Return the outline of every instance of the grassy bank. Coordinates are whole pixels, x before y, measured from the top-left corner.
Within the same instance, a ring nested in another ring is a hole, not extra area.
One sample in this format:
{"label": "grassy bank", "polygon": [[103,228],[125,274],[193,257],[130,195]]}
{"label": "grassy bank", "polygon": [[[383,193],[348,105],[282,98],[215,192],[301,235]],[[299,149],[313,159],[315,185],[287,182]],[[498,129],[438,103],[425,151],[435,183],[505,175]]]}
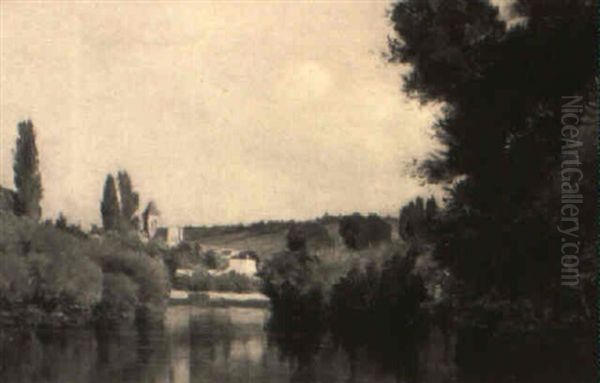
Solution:
{"label": "grassy bank", "polygon": [[176,276],[173,282],[174,288],[182,290],[198,292],[203,291],[211,291],[241,293],[254,292],[260,291],[260,280],[256,278],[241,274],[232,271],[220,274],[212,274],[205,268],[199,267],[194,270],[193,275],[189,275]]}

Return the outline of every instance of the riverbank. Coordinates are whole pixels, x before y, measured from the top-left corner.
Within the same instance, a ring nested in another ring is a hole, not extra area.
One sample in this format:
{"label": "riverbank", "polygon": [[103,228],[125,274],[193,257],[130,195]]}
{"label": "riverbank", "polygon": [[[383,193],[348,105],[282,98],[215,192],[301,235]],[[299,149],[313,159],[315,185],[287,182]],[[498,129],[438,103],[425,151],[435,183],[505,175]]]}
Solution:
{"label": "riverbank", "polygon": [[162,319],[166,308],[170,283],[168,273],[163,261],[161,250],[143,242],[133,233],[108,232],[94,236],[83,233],[76,235],[48,223],[40,223],[25,217],[18,217],[11,213],[0,211],[0,293],[0,324],[23,326],[48,326],[53,327],[78,326],[94,322],[121,322],[125,320],[136,320],[153,321]]}
{"label": "riverbank", "polygon": [[198,292],[182,290],[171,290],[169,300],[169,305],[183,305],[190,304],[199,306],[222,307],[245,307],[266,308],[270,308],[270,300],[266,295],[257,292],[243,293],[228,292],[212,291]]}

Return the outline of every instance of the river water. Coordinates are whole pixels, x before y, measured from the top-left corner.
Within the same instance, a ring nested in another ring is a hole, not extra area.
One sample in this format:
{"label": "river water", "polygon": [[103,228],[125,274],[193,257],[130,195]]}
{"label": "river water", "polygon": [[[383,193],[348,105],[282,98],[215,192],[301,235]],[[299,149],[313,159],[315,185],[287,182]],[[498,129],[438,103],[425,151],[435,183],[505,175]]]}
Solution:
{"label": "river water", "polygon": [[3,329],[0,345],[0,382],[10,383],[31,382],[66,383],[110,383],[269,382],[331,383],[344,382],[502,383],[506,382],[531,383],[588,383],[594,378],[591,343],[569,337],[557,336],[543,342],[518,338],[495,344],[486,343],[472,338],[460,339],[455,336],[442,336],[440,331],[433,329],[420,341],[399,341],[405,346],[379,349],[370,342],[368,346],[338,342],[329,334],[278,333],[277,326],[271,326],[269,309],[259,308],[214,308],[183,306],[171,306],[168,310],[163,326],[144,327],[132,325],[108,329],[41,330],[26,332]]}

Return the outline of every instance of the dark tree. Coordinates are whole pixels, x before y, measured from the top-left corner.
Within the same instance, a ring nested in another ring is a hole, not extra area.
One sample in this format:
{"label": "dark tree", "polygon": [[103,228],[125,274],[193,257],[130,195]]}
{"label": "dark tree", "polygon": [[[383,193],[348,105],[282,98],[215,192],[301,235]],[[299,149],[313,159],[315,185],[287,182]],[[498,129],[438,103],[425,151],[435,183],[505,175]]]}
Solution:
{"label": "dark tree", "polygon": [[121,215],[119,205],[116,186],[114,178],[111,174],[108,174],[105,181],[103,194],[103,198],[101,204],[101,211],[103,226],[104,230],[118,230]]}
{"label": "dark tree", "polygon": [[347,247],[356,250],[360,250],[379,243],[391,240],[391,226],[378,216],[373,213],[366,218],[358,213],[352,215],[343,217],[340,221],[339,228],[339,233]]}
{"label": "dark tree", "polygon": [[[560,214],[561,143],[561,106],[564,102],[563,96],[581,95],[584,104],[593,101],[596,35],[594,2],[585,0],[517,0],[512,14],[525,22],[509,27],[498,16],[498,9],[487,1],[449,0],[445,1],[407,0],[395,4],[390,15],[397,35],[390,43],[391,60],[411,65],[411,69],[405,77],[405,91],[425,102],[444,102],[444,114],[433,127],[445,148],[423,164],[421,169],[430,182],[448,182],[451,187],[436,247],[436,255],[449,266],[474,298],[493,291],[506,298],[530,297],[538,308],[555,306],[560,289],[560,238],[556,229]],[[581,114],[582,166],[586,178],[581,187],[584,194],[593,192],[595,171],[593,123],[584,124],[585,116]],[[593,198],[582,207],[582,253],[593,247],[593,219],[595,212]],[[582,258],[581,265],[591,270],[591,263]],[[591,120],[595,111],[591,110],[586,117]]]}
{"label": "dark tree", "polygon": [[303,223],[293,223],[289,229],[286,236],[287,246],[290,251],[305,250],[314,250],[319,248],[331,246],[333,245],[333,241],[327,229],[321,224],[317,222],[305,222]]}
{"label": "dark tree", "polygon": [[437,217],[438,211],[438,206],[436,201],[434,197],[432,196],[426,201],[425,210],[425,217],[427,222],[430,223]]}
{"label": "dark tree", "polygon": [[14,181],[16,189],[15,212],[18,215],[24,215],[39,221],[41,215],[41,208],[40,203],[43,192],[39,167],[38,151],[36,145],[34,127],[31,120],[23,121],[18,124],[18,137],[16,143],[16,151],[14,155]]}
{"label": "dark tree", "polygon": [[430,240],[438,218],[438,205],[432,195],[425,203],[421,197],[418,197],[401,208],[400,212],[398,229],[400,237],[406,241],[409,241],[417,239],[422,240]]}
{"label": "dark tree", "polygon": [[128,228],[134,227],[137,223],[136,217],[134,215],[138,209],[139,205],[139,194],[134,191],[130,177],[127,171],[119,171],[117,176],[118,180],[121,206],[121,212],[124,223]]}
{"label": "dark tree", "polygon": [[55,222],[55,227],[65,230],[68,226],[67,220],[63,213],[61,212],[57,218]]}
{"label": "dark tree", "polygon": [[306,248],[306,234],[302,227],[297,224],[293,224],[288,231],[286,236],[287,248],[291,251],[302,250]]}

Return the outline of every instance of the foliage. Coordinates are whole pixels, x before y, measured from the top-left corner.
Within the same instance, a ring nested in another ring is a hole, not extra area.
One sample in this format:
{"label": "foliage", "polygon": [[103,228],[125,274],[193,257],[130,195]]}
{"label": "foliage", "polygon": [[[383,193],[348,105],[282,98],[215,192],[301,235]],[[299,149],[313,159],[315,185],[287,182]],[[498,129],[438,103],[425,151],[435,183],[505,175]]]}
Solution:
{"label": "foliage", "polygon": [[[414,272],[414,260],[405,264],[401,259],[408,259],[406,245],[394,242],[358,251],[342,248],[338,249],[330,248],[310,253],[305,250],[280,252],[269,258],[260,268],[259,275],[263,282],[263,291],[271,300],[275,311],[287,312],[293,316],[304,315],[308,313],[327,312],[331,314],[341,313],[344,306],[368,311],[371,304],[374,308],[378,301],[381,307],[399,305],[396,301],[385,301],[385,295],[396,291],[396,296],[411,296],[416,287],[411,278],[418,278]],[[397,285],[391,286],[393,278],[397,279]],[[390,274],[392,270],[401,270],[394,274]],[[424,298],[419,294],[418,303]],[[406,310],[419,310],[414,307]]]}
{"label": "foliage", "polygon": [[228,258],[224,256],[219,254],[213,250],[209,250],[202,253],[201,257],[201,261],[204,266],[208,269],[215,270],[223,270],[227,268],[229,264]]}
{"label": "foliage", "polygon": [[[449,182],[449,199],[441,220],[436,243],[435,255],[449,267],[462,284],[462,300],[475,301],[489,294],[499,300],[530,297],[538,311],[550,306],[555,311],[566,289],[560,287],[560,238],[556,229],[560,212],[561,162],[561,107],[564,95],[580,95],[593,102],[596,35],[594,3],[584,0],[566,1],[519,0],[513,8],[513,17],[522,20],[509,26],[498,18],[498,9],[487,1],[450,0],[442,2],[408,0],[396,2],[390,15],[397,36],[390,41],[391,60],[411,65],[405,77],[405,91],[423,101],[444,103],[443,115],[434,126],[437,137],[446,147],[423,163],[420,170],[430,182]],[[581,168],[587,178],[581,182],[581,194],[591,194],[594,189],[594,108],[590,107],[580,116]],[[590,198],[581,209],[582,244],[593,246],[593,229],[593,223],[595,207]],[[594,266],[591,259],[582,258],[581,266],[589,269]]]}
{"label": "foliage", "polygon": [[24,257],[18,255],[13,252],[7,252],[0,250],[0,305],[21,302],[29,297],[31,293],[31,287],[29,283],[29,273],[27,261]]}
{"label": "foliage", "polygon": [[226,273],[214,274],[209,273],[206,269],[198,268],[193,274],[186,283],[184,287],[192,291],[211,291],[232,292],[241,293],[259,291],[259,281],[257,278],[245,275],[232,271]]}
{"label": "foliage", "polygon": [[8,211],[14,213],[15,207],[16,193],[8,188],[5,188],[0,185],[0,210]]}
{"label": "foliage", "polygon": [[333,240],[326,229],[322,224],[315,222],[306,222],[304,223],[296,223],[292,224],[287,233],[286,238],[287,246],[288,250],[293,251],[308,249],[317,249],[323,247],[328,247],[333,246]]}
{"label": "foliage", "polygon": [[143,245],[120,237],[115,234],[92,239],[75,235],[50,225],[41,225],[26,217],[18,217],[10,213],[0,211],[0,261],[3,266],[0,270],[0,310],[4,309],[14,313],[18,312],[17,307],[29,305],[36,308],[39,313],[49,316],[53,313],[75,316],[79,319],[90,320],[93,312],[101,319],[114,319],[131,317],[132,309],[138,319],[159,319],[165,311],[170,285],[167,271],[160,257],[150,255]]}
{"label": "foliage", "polygon": [[53,310],[63,304],[70,304],[83,307],[91,307],[100,301],[102,290],[102,273],[99,267],[88,258],[75,253],[73,248],[69,251],[54,253],[32,253],[28,255],[28,259],[34,284],[34,288],[32,302],[48,310]]}
{"label": "foliage", "polygon": [[91,258],[97,262],[105,273],[120,273],[131,279],[139,288],[137,296],[138,302],[137,308],[138,319],[149,319],[160,318],[165,312],[170,284],[168,272],[162,260],[150,256],[143,252],[125,248],[118,241],[106,238],[99,243],[90,243],[87,249]]}
{"label": "foliage", "polygon": [[30,119],[26,121],[21,121],[18,125],[18,137],[16,143],[16,148],[13,167],[14,175],[14,183],[16,188],[15,211],[16,215],[25,215],[39,221],[41,214],[41,208],[40,203],[43,191],[39,166],[38,152],[35,139],[35,129]]}
{"label": "foliage", "polygon": [[67,220],[63,213],[61,212],[57,218],[55,222],[55,226],[59,229],[66,229],[68,225]]}
{"label": "foliage", "polygon": [[400,211],[398,231],[401,238],[407,241],[417,238],[425,239],[429,239],[437,226],[438,214],[438,207],[433,195],[425,203],[422,198],[418,197],[413,201],[403,207]]}
{"label": "foliage", "polygon": [[116,273],[106,272],[103,276],[103,284],[102,299],[96,308],[96,315],[105,320],[117,320],[123,318],[134,318],[136,309],[138,302],[139,286],[129,277],[122,273]]}
{"label": "foliage", "polygon": [[131,179],[127,171],[119,171],[117,175],[120,196],[121,210],[121,214],[125,228],[131,228],[135,229],[136,221],[134,215],[138,209],[139,205],[139,194],[134,191]]}
{"label": "foliage", "polygon": [[372,213],[366,218],[358,213],[342,218],[339,224],[339,233],[347,247],[355,250],[359,250],[384,242],[391,240],[391,226],[378,216]]}
{"label": "foliage", "polygon": [[111,174],[108,174],[105,181],[102,201],[101,202],[101,211],[103,227],[105,231],[116,230],[119,228],[120,218],[120,209],[116,186],[114,178]]}

